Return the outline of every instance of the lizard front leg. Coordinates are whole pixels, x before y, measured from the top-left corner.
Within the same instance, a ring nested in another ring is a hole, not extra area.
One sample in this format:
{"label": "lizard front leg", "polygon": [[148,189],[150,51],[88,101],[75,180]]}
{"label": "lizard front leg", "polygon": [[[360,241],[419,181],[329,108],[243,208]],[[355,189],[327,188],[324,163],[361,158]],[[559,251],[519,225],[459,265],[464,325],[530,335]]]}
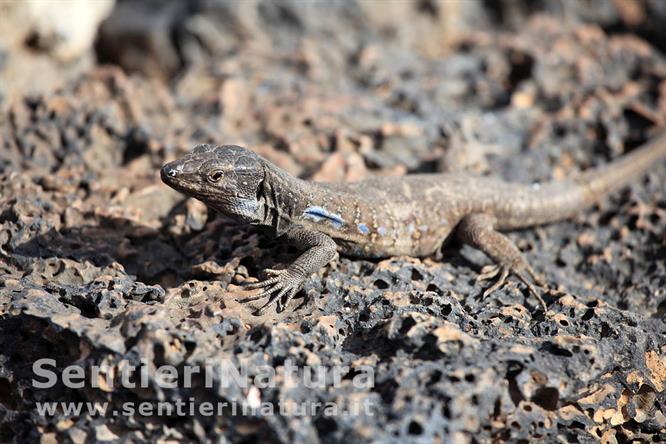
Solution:
{"label": "lizard front leg", "polygon": [[[268,302],[258,310],[257,314],[262,314],[277,301],[279,308],[285,307],[294,296],[303,286],[306,278],[327,264],[334,258],[336,251],[336,245],[333,239],[325,234],[300,227],[293,227],[283,236],[290,244],[302,249],[306,249],[298,258],[285,269],[277,270],[267,269],[266,273],[272,277],[263,281],[243,286],[248,289],[264,289],[261,293],[244,301],[253,301],[270,295]],[[281,298],[286,295],[284,304],[280,303]]]}
{"label": "lizard front leg", "polygon": [[478,280],[485,280],[497,277],[496,283],[484,291],[484,297],[502,286],[510,274],[516,275],[522,282],[526,284],[531,293],[536,297],[546,313],[547,306],[535,288],[533,282],[542,287],[546,286],[541,277],[535,273],[517,246],[506,236],[495,229],[495,218],[485,214],[472,214],[464,217],[457,227],[457,236],[463,242],[481,250],[491,258],[496,264],[484,268],[479,276]]}

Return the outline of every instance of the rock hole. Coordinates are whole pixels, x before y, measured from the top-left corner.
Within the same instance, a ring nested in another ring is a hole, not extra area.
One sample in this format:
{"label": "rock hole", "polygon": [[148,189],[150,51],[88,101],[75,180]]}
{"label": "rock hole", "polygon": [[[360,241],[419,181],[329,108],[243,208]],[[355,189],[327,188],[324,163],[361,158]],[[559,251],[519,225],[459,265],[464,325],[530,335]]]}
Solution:
{"label": "rock hole", "polygon": [[433,372],[428,381],[427,385],[430,386],[437,383],[441,380],[442,376],[442,372],[438,370],[437,370]]}
{"label": "rock hole", "polygon": [[665,298],[657,307],[657,314],[656,312],[657,317],[664,317],[662,316],[666,315],[666,300]]}
{"label": "rock hole", "polygon": [[569,357],[573,356],[573,353],[570,351],[560,347],[555,344],[551,342],[546,342],[542,348],[543,351],[546,351],[554,355],[558,356]]}
{"label": "rock hole", "polygon": [[452,308],[451,305],[447,304],[442,305],[441,314],[444,317],[448,317],[448,315],[452,312]]}
{"label": "rock hole", "polygon": [[557,409],[557,405],[559,400],[559,392],[556,388],[550,387],[540,387],[535,393],[531,399],[531,401],[538,405],[547,410],[553,411]]}
{"label": "rock hole", "polygon": [[511,399],[516,407],[524,398],[516,380],[517,376],[522,372],[523,368],[522,363],[515,361],[510,361],[507,369],[506,376],[508,381],[508,385],[509,395]]}
{"label": "rock hole", "polygon": [[408,433],[411,435],[421,435],[423,432],[423,427],[417,422],[413,420],[409,423],[408,429]]}
{"label": "rock hole", "polygon": [[373,282],[374,286],[379,289],[386,289],[391,285],[382,279],[378,279]]}
{"label": "rock hole", "polygon": [[12,388],[11,384],[9,380],[5,378],[0,378],[0,404],[4,406],[10,410],[14,410],[18,407],[12,394]]}
{"label": "rock hole", "polygon": [[422,281],[424,277],[422,273],[416,269],[414,268],[412,268],[411,273],[411,280],[414,281]]}
{"label": "rock hole", "polygon": [[401,335],[405,335],[415,324],[416,326],[416,322],[412,317],[405,319],[402,324],[399,331]]}
{"label": "rock hole", "polygon": [[451,414],[448,403],[447,401],[443,406],[442,409],[442,416],[447,419],[451,419]]}
{"label": "rock hole", "polygon": [[320,435],[327,435],[332,433],[336,431],[338,427],[336,422],[334,419],[327,417],[323,416],[318,418],[314,422],[316,428]]}

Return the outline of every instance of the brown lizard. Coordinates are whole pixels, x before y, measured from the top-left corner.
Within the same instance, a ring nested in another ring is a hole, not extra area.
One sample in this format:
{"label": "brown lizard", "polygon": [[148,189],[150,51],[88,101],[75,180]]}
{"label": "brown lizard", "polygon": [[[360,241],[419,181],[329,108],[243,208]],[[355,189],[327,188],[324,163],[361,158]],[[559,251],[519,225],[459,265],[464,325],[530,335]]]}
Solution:
{"label": "brown lizard", "polygon": [[378,177],[358,182],[340,183],[310,182],[294,177],[251,151],[238,146],[199,145],[182,158],[164,165],[161,171],[162,180],[173,188],[202,201],[214,209],[240,222],[266,227],[304,252],[284,270],[267,269],[268,279],[245,286],[250,289],[261,288],[262,292],[251,300],[270,297],[259,313],[277,302],[279,308],[284,307],[302,287],[306,278],[330,262],[337,251],[348,256],[375,258],[401,255],[428,256],[437,252],[451,235],[487,254],[496,264],[483,268],[479,280],[497,279],[485,292],[484,296],[503,285],[510,273],[517,276],[539,300],[545,310],[546,306],[532,283],[545,287],[544,282],[532,269],[519,249],[502,231],[550,223],[570,217],[612,191],[622,187],[666,156],[666,132],[607,165],[587,171],[575,178],[532,185],[513,183],[486,177],[476,177],[460,173],[407,175],[403,177]]}

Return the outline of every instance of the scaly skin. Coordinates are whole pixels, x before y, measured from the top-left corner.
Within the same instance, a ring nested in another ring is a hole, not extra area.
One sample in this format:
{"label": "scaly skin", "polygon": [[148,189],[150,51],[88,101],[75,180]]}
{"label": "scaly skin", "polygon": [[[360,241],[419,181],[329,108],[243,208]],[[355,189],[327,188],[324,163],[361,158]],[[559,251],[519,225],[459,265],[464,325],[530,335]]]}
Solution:
{"label": "scaly skin", "polygon": [[624,186],[652,165],[666,157],[666,133],[604,167],[589,171],[574,179],[529,186],[457,173],[408,175],[404,177],[384,177],[349,183],[324,183],[308,182],[294,177],[247,149],[236,146],[201,145],[180,159],[165,165],[161,171],[162,180],[171,187],[197,199],[239,222],[268,227],[273,233],[305,251],[284,270],[267,270],[268,279],[246,287],[263,289],[254,299],[269,296],[268,302],[259,310],[263,312],[274,303],[284,307],[303,285],[306,278],[330,262],[337,251],[350,256],[375,258],[398,255],[425,256],[434,254],[452,234],[464,242],[485,252],[497,264],[484,269],[478,279],[498,278],[484,294],[488,294],[503,285],[509,274],[515,274],[545,306],[533,283],[544,286],[513,242],[499,231],[550,223],[570,217],[612,191]]}

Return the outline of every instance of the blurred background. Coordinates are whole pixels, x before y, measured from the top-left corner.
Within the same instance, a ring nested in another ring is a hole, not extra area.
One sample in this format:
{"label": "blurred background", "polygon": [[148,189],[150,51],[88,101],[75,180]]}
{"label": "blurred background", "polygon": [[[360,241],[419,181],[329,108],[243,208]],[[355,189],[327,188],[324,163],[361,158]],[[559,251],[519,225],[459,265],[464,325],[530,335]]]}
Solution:
{"label": "blurred background", "polygon": [[[617,91],[633,80],[652,81],[649,94],[654,95],[660,67],[635,59],[666,48],[666,3],[659,0],[464,0],[282,0],[278,1],[176,0],[7,0],[0,2],[0,108],[19,113],[26,100],[39,102],[40,94],[67,90],[65,99],[85,121],[105,115],[112,102],[121,109],[114,115],[125,124],[120,127],[101,123],[125,161],[147,150],[163,157],[202,141],[224,141],[253,145],[264,155],[271,147],[288,152],[309,170],[324,159],[323,154],[348,145],[364,157],[363,163],[372,168],[407,166],[408,170],[452,167],[455,163],[483,170],[483,157],[494,149],[538,144],[554,127],[542,117],[602,89]],[[20,148],[10,146],[0,158],[0,168],[39,165],[52,169],[67,156],[80,156],[91,148],[84,139],[54,158],[39,145],[44,136],[26,136]],[[629,133],[625,119],[654,121],[658,109],[640,106],[621,118],[602,136],[615,154],[622,152],[624,143],[639,144],[643,135]],[[473,134],[484,111],[499,111],[484,117],[485,134]],[[65,131],[55,112],[53,132]],[[638,47],[638,37],[649,43],[651,49]],[[102,172],[109,162],[88,166]],[[97,105],[90,118],[84,107]],[[636,71],[652,67],[646,78]],[[435,158],[442,158],[438,166],[427,166]],[[85,87],[95,77],[98,88]],[[296,173],[314,173],[291,166]]]}
{"label": "blurred background", "polygon": [[[0,0],[0,442],[331,442],[663,442],[666,438],[665,301],[666,275],[666,165],[659,165],[622,192],[570,221],[508,234],[552,286],[545,317],[519,285],[511,285],[484,299],[476,277],[488,258],[474,249],[452,245],[438,260],[401,257],[378,261],[342,258],[311,277],[288,310],[259,317],[238,300],[238,286],[293,260],[295,252],[252,228],[236,226],[160,182],[159,168],[202,142],[245,145],[297,177],[329,181],[356,180],[380,174],[466,170],[526,183],[562,178],[621,156],[666,126],[666,0],[637,0]],[[117,372],[127,362],[146,361],[148,366],[198,364],[209,358],[280,368],[288,357],[299,365],[350,366],[343,387],[305,389],[279,379],[277,387],[250,391],[234,386],[216,389],[108,388],[35,390],[30,365],[45,356],[57,359],[58,367],[106,363]],[[285,402],[370,400],[378,406],[374,416],[348,417],[249,416],[181,417],[39,415],[37,401],[103,400],[118,408],[124,400],[168,401],[189,399]],[[357,390],[348,382],[358,365],[375,367],[376,388]]]}
{"label": "blurred background", "polygon": [[407,63],[405,54],[415,53],[430,58],[440,57],[452,49],[460,40],[478,31],[495,29],[518,30],[525,26],[530,16],[546,13],[561,21],[594,23],[610,33],[633,32],[652,42],[662,50],[666,47],[666,5],[661,0],[461,0],[284,0],[267,2],[258,0],[2,0],[0,6],[0,100],[6,100],[13,95],[51,90],[78,73],[100,63],[117,65],[127,72],[134,72],[168,81],[184,75],[193,66],[231,59],[251,58],[268,66],[278,63],[299,67],[311,78],[321,81],[345,78],[341,73],[366,62],[373,44],[392,45],[396,63]]}
{"label": "blurred background", "polygon": [[[254,0],[92,0],[3,0],[0,4],[0,65],[2,96],[5,100],[13,93],[48,90],[62,84],[63,80],[95,64],[115,64],[128,71],[170,80],[196,65],[245,56],[264,59],[267,65],[280,59],[298,64],[314,78],[340,77],[340,71],[358,63],[358,53],[367,46],[381,41],[407,53],[413,52],[432,58],[445,54],[458,40],[476,32],[491,29],[521,29],[532,14],[547,13],[563,22],[580,21],[594,23],[611,32],[633,31],[664,49],[666,5],[658,0],[494,0],[350,0],[346,1],[284,0],[273,2]],[[314,65],[326,64],[327,70]]]}

